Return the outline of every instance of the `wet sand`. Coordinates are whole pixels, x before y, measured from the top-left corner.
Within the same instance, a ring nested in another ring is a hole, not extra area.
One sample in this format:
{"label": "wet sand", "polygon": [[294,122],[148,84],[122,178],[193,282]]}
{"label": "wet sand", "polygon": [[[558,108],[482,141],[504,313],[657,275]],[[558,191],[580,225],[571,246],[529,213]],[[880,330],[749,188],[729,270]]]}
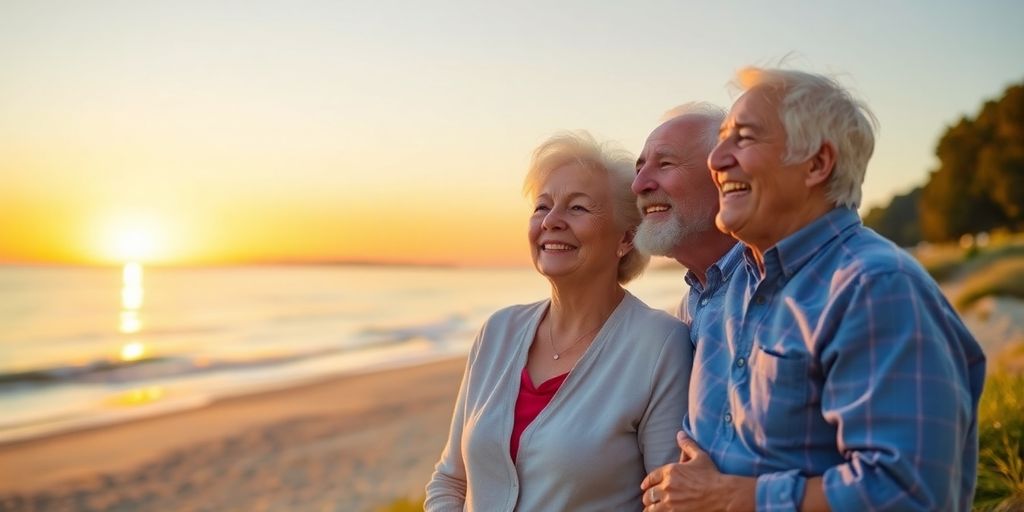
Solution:
{"label": "wet sand", "polygon": [[352,511],[373,510],[401,497],[418,499],[443,446],[465,360],[460,358],[426,365],[344,377],[284,390],[224,400],[199,409],[107,427],[0,446],[0,511],[170,510],[203,511]]}

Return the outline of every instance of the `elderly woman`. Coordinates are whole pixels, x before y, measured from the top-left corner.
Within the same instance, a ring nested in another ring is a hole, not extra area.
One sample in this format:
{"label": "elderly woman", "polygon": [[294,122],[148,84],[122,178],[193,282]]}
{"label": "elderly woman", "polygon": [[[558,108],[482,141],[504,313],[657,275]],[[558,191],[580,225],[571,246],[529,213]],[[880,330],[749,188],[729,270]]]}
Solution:
{"label": "elderly woman", "polygon": [[551,283],[551,297],[539,302],[502,309],[488,319],[472,347],[454,411],[448,442],[427,486],[426,511],[577,510],[642,510],[640,483],[649,471],[679,458],[675,437],[685,411],[692,354],[686,326],[664,312],[653,310],[621,287],[640,273],[648,260],[632,248],[632,235],[640,219],[630,187],[634,171],[629,156],[605,149],[585,133],[554,136],[536,150],[523,188],[534,205],[529,224],[529,244],[534,266]]}

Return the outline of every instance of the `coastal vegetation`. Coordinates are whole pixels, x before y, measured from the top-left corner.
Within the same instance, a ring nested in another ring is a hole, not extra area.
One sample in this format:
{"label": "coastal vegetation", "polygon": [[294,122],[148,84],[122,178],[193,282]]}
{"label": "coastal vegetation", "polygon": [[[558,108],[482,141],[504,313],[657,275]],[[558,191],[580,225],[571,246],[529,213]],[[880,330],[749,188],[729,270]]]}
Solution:
{"label": "coastal vegetation", "polygon": [[912,246],[922,241],[933,242],[955,241],[964,235],[999,230],[1015,232],[1024,229],[1024,83],[1009,86],[999,99],[985,102],[975,117],[964,117],[947,129],[938,142],[936,150],[940,165],[932,171],[926,183],[905,194],[894,197],[888,206],[871,209],[864,218],[865,224],[902,246]]}
{"label": "coastal vegetation", "polygon": [[988,375],[979,410],[979,442],[980,448],[976,492],[974,504],[975,510],[996,512],[1024,510],[1024,411],[1024,399],[1019,395],[1024,388],[1024,374],[998,368],[998,361],[989,361],[996,364],[996,369]]}

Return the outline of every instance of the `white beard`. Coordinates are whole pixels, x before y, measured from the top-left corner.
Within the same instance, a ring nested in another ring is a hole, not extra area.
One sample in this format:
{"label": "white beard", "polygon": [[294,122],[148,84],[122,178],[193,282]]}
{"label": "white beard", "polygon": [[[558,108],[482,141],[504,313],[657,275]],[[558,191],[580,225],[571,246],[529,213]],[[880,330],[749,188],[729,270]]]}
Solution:
{"label": "white beard", "polygon": [[638,227],[633,240],[634,247],[645,254],[660,256],[670,256],[679,242],[688,233],[681,219],[673,215],[667,220],[660,222],[655,222],[644,220]]}
{"label": "white beard", "polygon": [[690,222],[678,216],[675,203],[670,203],[672,207],[672,215],[666,220],[657,222],[644,219],[638,227],[633,240],[634,247],[646,254],[658,256],[667,256],[672,257],[676,249],[688,238],[696,234],[709,230],[716,230],[715,223],[717,204],[697,204],[692,213]]}

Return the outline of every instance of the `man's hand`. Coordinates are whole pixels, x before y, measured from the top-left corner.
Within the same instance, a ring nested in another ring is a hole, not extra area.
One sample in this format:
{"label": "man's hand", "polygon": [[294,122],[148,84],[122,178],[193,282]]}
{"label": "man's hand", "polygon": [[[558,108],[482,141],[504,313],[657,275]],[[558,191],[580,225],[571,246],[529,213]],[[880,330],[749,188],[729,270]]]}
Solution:
{"label": "man's hand", "polygon": [[665,465],[652,471],[641,483],[645,512],[682,510],[733,511],[755,509],[756,478],[752,478],[723,475],[708,455],[697,444],[680,431],[677,435],[677,442],[681,450],[679,463]]}

